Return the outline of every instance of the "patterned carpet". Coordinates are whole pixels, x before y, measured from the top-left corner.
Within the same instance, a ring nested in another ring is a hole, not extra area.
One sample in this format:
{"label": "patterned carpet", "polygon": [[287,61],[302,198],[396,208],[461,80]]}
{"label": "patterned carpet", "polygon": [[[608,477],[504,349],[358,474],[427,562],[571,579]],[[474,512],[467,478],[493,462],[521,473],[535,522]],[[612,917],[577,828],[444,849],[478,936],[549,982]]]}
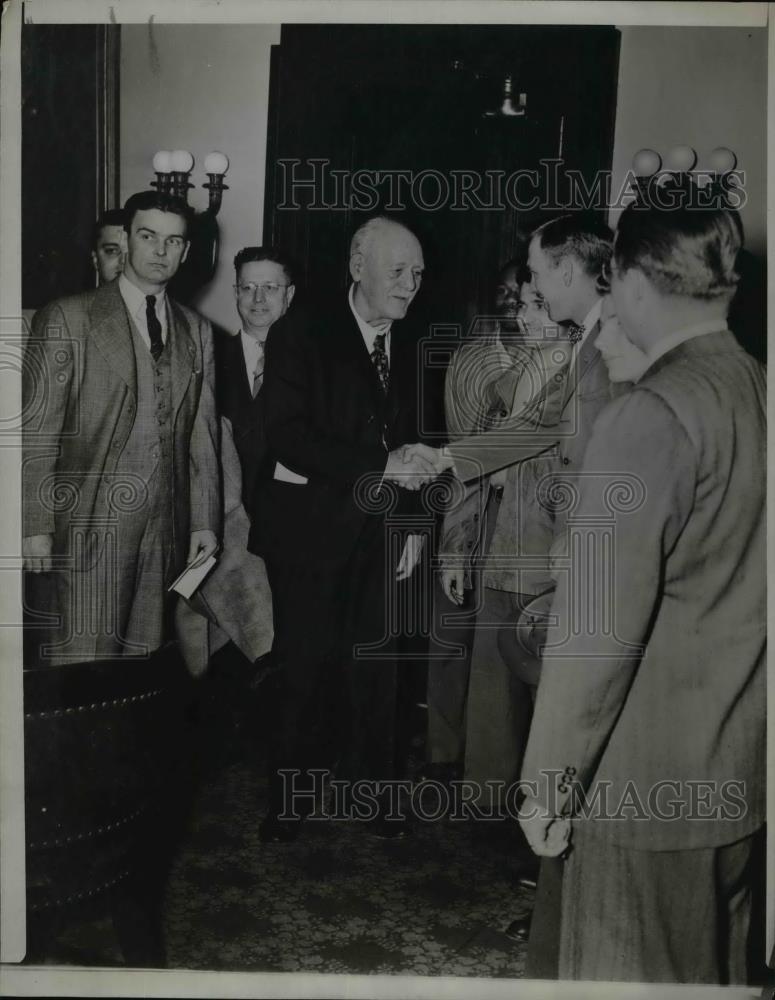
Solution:
{"label": "patterned carpet", "polygon": [[488,836],[466,824],[441,821],[417,824],[413,836],[401,841],[379,841],[360,823],[311,817],[297,842],[287,845],[261,845],[258,828],[265,792],[265,782],[244,763],[225,768],[202,788],[189,836],[177,857],[170,880],[164,916],[170,967],[193,969],[518,977],[522,976],[526,949],[502,933],[513,918],[527,914],[532,903],[531,893],[515,885],[518,872],[526,859],[525,850],[512,847],[499,824],[489,824]]}

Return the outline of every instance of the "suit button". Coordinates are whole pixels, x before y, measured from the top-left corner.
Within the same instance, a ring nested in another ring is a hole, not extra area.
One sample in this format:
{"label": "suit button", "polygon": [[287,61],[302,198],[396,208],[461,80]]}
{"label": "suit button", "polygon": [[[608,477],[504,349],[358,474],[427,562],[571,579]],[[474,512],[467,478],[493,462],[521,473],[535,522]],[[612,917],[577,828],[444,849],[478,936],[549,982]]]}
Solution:
{"label": "suit button", "polygon": [[468,549],[472,549],[473,545],[473,543],[471,542],[467,542],[466,544],[466,548]]}
{"label": "suit button", "polygon": [[476,512],[473,516],[473,519],[476,523],[479,519],[479,514],[477,513]]}
{"label": "suit button", "polygon": [[502,419],[508,416],[508,412],[506,410],[503,410],[499,411],[499,415]]}
{"label": "suit button", "polygon": [[563,465],[567,465],[566,466],[570,464],[570,459],[567,457],[563,457],[562,461]]}

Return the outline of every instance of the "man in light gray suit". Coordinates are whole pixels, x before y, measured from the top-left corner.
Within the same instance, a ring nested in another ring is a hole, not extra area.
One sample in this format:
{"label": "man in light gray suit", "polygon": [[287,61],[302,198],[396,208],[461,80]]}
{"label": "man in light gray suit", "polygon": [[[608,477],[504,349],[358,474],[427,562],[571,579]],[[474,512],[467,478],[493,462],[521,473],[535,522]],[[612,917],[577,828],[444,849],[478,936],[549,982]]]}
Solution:
{"label": "man in light gray suit", "polygon": [[53,573],[52,611],[59,617],[40,656],[49,664],[150,656],[169,636],[171,602],[166,589],[188,561],[215,553],[221,528],[221,491],[218,459],[219,429],[215,411],[212,332],[208,321],[168,298],[165,289],[187,254],[188,206],[179,199],[151,191],[131,196],[124,209],[128,249],[123,274],[96,290],[53,302],[36,314],[24,364],[23,567],[32,574]]}
{"label": "man in light gray suit", "polygon": [[571,531],[576,537],[569,571],[560,574],[544,655],[540,686],[522,775],[528,794],[522,806],[522,826],[534,850],[541,856],[567,855],[563,880],[559,974],[561,978],[731,983],[746,982],[746,950],[757,849],[765,813],[765,376],[761,365],[743,351],[726,325],[727,308],[736,288],[737,229],[727,210],[661,210],[630,207],[622,214],[615,243],[610,295],[628,338],[648,355],[649,367],[636,386],[601,413],[586,451]]}

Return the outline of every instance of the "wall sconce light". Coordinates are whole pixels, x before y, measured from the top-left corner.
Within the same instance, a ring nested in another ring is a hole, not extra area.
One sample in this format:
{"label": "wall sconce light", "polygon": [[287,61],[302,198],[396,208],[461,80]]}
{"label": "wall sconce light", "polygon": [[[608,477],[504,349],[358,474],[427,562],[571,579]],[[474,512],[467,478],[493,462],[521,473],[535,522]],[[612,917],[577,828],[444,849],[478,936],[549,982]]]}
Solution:
{"label": "wall sconce light", "polygon": [[526,113],[526,93],[520,93],[518,105],[514,103],[513,88],[513,80],[511,74],[504,77],[503,90],[503,97],[501,105],[498,109],[484,112],[483,117],[524,117]]}
{"label": "wall sconce light", "polygon": [[[224,182],[224,176],[229,167],[229,161],[224,153],[213,151],[204,158],[204,169],[209,181],[202,185],[208,192],[208,208],[193,215],[189,232],[190,246],[188,256],[171,283],[172,296],[187,303],[205,285],[211,281],[217,268],[219,244],[219,230],[216,217],[221,207],[223,191],[228,189]],[[190,175],[194,165],[194,156],[187,150],[161,150],[154,155],[152,164],[156,177],[151,183],[159,192],[176,196],[188,203],[188,191],[195,186],[190,183]]]}
{"label": "wall sconce light", "polygon": [[[659,199],[653,197],[656,186],[666,191],[686,193],[690,198],[690,202],[700,203],[696,196],[698,191],[707,192],[702,203],[709,207],[717,197],[721,204],[729,204],[729,193],[735,186],[732,174],[737,164],[736,154],[728,147],[718,147],[711,152],[709,159],[710,170],[694,173],[697,161],[697,153],[691,146],[679,145],[670,150],[665,159],[666,170],[662,170],[662,159],[657,151],[647,148],[640,149],[633,158],[632,164],[638,201],[644,204],[659,204]],[[666,202],[661,207],[669,207]]]}

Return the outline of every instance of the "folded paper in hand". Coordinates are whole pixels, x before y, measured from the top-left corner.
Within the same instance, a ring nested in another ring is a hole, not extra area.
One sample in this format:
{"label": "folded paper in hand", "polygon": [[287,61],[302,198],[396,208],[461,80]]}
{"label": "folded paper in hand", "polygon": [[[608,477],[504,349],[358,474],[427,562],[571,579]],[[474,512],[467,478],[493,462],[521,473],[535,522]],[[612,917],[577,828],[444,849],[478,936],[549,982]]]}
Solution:
{"label": "folded paper in hand", "polygon": [[216,563],[216,557],[212,554],[202,561],[200,556],[188,565],[167,590],[176,592],[186,599],[190,598]]}

